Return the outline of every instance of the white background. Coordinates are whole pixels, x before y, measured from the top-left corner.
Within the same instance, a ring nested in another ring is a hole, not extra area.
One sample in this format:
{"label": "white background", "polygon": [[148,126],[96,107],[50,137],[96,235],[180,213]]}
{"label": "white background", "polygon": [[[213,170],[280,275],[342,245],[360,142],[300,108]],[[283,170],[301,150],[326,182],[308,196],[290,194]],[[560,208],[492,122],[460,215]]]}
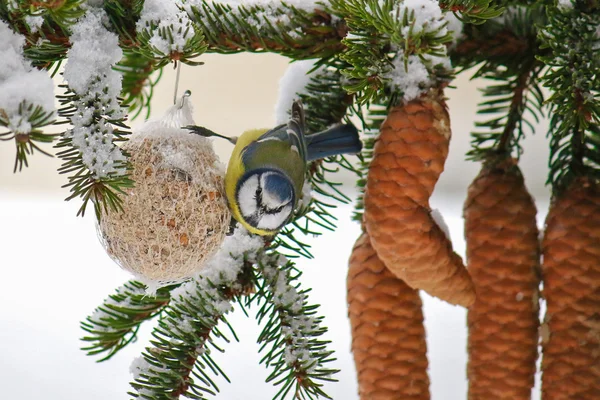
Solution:
{"label": "white background", "polygon": [[[76,219],[78,201],[62,202],[68,191],[58,188],[63,180],[54,172],[60,161],[37,155],[31,159],[31,167],[23,172],[12,175],[14,150],[12,142],[0,143],[0,399],[36,400],[127,399],[130,362],[148,342],[151,325],[142,330],[139,339],[108,362],[98,364],[79,349],[85,344],[78,339],[84,334],[78,324],[114,289],[130,278],[109,259],[97,240],[92,215]],[[278,81],[288,63],[285,59],[270,55],[238,55],[234,56],[204,56],[205,66],[182,69],[182,90],[191,88],[196,106],[196,122],[229,135],[237,135],[244,128],[271,125]],[[340,382],[328,386],[327,392],[336,400],[357,400],[356,380],[350,347],[350,333],[345,300],[345,281],[350,250],[359,233],[358,225],[350,221],[351,207],[341,207],[338,214],[340,229],[312,241],[315,260],[301,262],[304,287],[312,287],[311,302],[320,304],[338,360],[333,366],[342,370],[337,376]],[[468,134],[472,129],[476,103],[480,98],[475,88],[482,82],[470,82],[464,75],[454,83],[459,89],[447,91],[454,135],[446,168],[432,200],[432,207],[440,209],[450,227],[454,247],[459,254],[464,255],[461,210],[467,187],[477,173],[479,165],[463,161],[470,144]],[[466,398],[466,334],[464,310],[424,296],[432,396],[434,400],[461,400]],[[256,340],[259,330],[254,321],[237,312],[230,318],[242,342],[225,345],[226,353],[216,358],[232,380],[232,384],[220,383],[221,393],[217,398],[227,400],[270,399],[274,391],[264,380],[269,373],[258,363]],[[545,125],[541,124],[536,136],[527,138],[522,163],[528,186],[538,201],[540,224],[547,208],[548,191],[544,184],[547,172],[547,145],[545,141]],[[154,116],[160,113],[171,103],[174,75],[168,67],[153,104]],[[217,147],[223,161],[227,160],[228,144],[217,143]],[[353,191],[353,179],[345,175],[348,190]],[[540,399],[537,389],[532,399]]]}

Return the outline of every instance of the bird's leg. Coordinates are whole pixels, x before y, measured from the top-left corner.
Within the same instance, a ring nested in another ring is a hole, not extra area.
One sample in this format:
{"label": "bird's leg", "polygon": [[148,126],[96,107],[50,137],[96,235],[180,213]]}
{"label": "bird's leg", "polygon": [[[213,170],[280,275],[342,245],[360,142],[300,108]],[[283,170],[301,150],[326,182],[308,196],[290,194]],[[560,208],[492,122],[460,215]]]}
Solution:
{"label": "bird's leg", "polygon": [[229,223],[229,229],[226,235],[229,236],[233,235],[236,226],[237,224],[237,222],[232,216]]}

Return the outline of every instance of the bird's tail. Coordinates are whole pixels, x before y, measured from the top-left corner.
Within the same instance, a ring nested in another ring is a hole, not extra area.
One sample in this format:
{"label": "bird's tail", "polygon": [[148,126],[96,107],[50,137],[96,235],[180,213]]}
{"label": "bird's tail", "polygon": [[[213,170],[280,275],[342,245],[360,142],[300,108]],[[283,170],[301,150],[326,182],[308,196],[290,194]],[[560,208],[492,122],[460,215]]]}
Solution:
{"label": "bird's tail", "polygon": [[314,134],[306,136],[308,152],[307,157],[308,161],[311,161],[339,154],[352,154],[359,153],[362,148],[362,143],[359,137],[357,128],[351,124],[340,124],[332,127],[327,130]]}

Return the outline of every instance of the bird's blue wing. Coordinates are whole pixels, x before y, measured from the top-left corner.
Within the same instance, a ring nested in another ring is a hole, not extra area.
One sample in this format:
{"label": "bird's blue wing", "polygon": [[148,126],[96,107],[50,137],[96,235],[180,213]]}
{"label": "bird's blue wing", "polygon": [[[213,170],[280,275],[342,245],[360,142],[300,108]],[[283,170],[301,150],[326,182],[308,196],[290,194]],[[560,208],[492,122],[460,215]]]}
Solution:
{"label": "bird's blue wing", "polygon": [[289,144],[290,150],[299,154],[302,160],[307,160],[307,144],[305,134],[305,117],[302,105],[299,101],[294,101],[291,112],[291,117],[287,124],[280,125],[266,132],[262,135],[254,142],[247,146],[241,155],[244,162],[251,160],[256,154],[259,144],[274,140]]}

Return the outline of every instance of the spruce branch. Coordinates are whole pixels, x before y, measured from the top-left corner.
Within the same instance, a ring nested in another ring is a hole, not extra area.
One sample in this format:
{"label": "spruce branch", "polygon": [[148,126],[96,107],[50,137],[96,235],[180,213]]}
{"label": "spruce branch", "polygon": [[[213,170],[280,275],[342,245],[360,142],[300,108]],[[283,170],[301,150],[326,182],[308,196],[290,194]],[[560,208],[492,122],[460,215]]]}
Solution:
{"label": "spruce branch", "polygon": [[161,68],[171,62],[181,62],[191,65],[198,65],[203,64],[192,60],[205,52],[207,48],[202,29],[193,22],[185,10],[178,4],[174,2],[164,2],[160,0],[145,0],[139,19],[136,23],[137,40],[139,44],[137,51],[147,58],[155,61],[155,68]]}
{"label": "spruce branch", "polygon": [[461,18],[464,22],[472,24],[481,24],[488,20],[499,16],[503,13],[504,9],[501,1],[483,0],[443,0],[439,2],[441,8],[461,15]]}
{"label": "spruce branch", "polygon": [[[125,189],[132,187],[134,183],[130,178],[127,171],[131,168],[125,158],[126,154],[120,152],[115,143],[124,141],[129,133],[122,117],[118,115],[110,101],[103,96],[103,89],[89,96],[80,96],[68,90],[66,94],[57,96],[62,106],[59,110],[59,116],[69,119],[75,127],[63,133],[55,147],[60,150],[56,155],[64,161],[58,171],[62,174],[68,174],[68,183],[62,186],[70,189],[71,195],[66,198],[67,201],[79,197],[83,200],[77,215],[84,215],[89,202],[93,204],[96,217],[101,218],[101,208],[119,211],[122,207],[121,195],[126,195]],[[86,141],[105,147],[112,146],[113,150],[106,155],[111,158],[105,160],[101,156],[96,157],[84,152],[83,144],[74,144],[74,135],[78,135]],[[101,84],[102,80],[98,77],[96,83]],[[105,115],[102,111],[109,111]]]}
{"label": "spruce branch", "polygon": [[0,5],[0,15],[4,14],[4,18],[12,27],[14,32],[19,32],[26,37],[25,55],[35,67],[47,69],[64,58],[70,45],[68,37],[68,27],[77,18],[83,14],[83,10],[79,6],[79,1],[68,1],[63,4],[64,8],[40,2],[29,6],[23,1],[18,8],[10,8],[4,4],[5,11],[1,11],[2,5]]}
{"label": "spruce branch", "polygon": [[[18,120],[14,116],[10,117],[5,110],[0,108],[0,126],[9,129],[8,132],[0,132],[0,141],[15,141],[16,153],[13,172],[21,171],[23,166],[28,167],[28,156],[32,155],[36,151],[51,157],[53,156],[38,145],[42,143],[51,143],[55,139],[56,135],[45,133],[40,129],[53,123],[55,119],[55,113],[51,111],[46,111],[42,106],[30,104],[23,100],[18,106],[17,114]],[[24,129],[19,127],[27,127]]]}
{"label": "spruce branch", "polygon": [[[363,104],[383,98],[390,98],[394,103],[403,98],[409,100],[417,96],[413,88],[424,89],[448,81],[453,76],[447,55],[447,46],[452,40],[453,35],[447,28],[448,23],[437,5],[427,3],[427,12],[412,8],[404,3],[391,0],[378,1],[374,0],[333,0],[332,5],[338,13],[344,15],[349,29],[349,35],[342,41],[348,48],[338,57],[351,66],[342,71],[349,81],[344,88],[351,93],[357,93],[358,104]],[[424,70],[429,77],[419,82],[408,82],[423,74]]]}
{"label": "spruce branch", "polygon": [[133,51],[124,51],[124,56],[114,68],[117,71],[123,76],[123,87],[121,95],[123,99],[123,106],[128,107],[129,113],[132,120],[136,118],[145,111],[144,118],[149,118],[151,111],[151,100],[153,96],[154,88],[158,83],[162,75],[163,69],[157,69],[155,60],[147,58],[141,54]]}
{"label": "spruce branch", "polygon": [[26,36],[11,30],[10,26],[0,19],[0,56],[4,69],[0,71],[0,141],[14,141],[16,149],[14,172],[28,165],[28,156],[36,151],[46,155],[51,155],[42,149],[39,144],[53,142],[55,135],[44,134],[42,128],[53,123],[56,115],[54,103],[54,84],[46,72],[36,69],[25,55],[27,44]]}
{"label": "spruce branch", "polygon": [[30,15],[44,15],[58,25],[67,30],[80,17],[85,13],[86,0],[48,0],[46,1],[32,0],[7,1],[7,8],[8,14],[17,15],[21,14]]}
{"label": "spruce branch", "polygon": [[286,399],[288,395],[295,399],[312,399],[321,397],[330,398],[322,389],[322,381],[336,381],[332,376],[339,371],[327,367],[327,363],[334,361],[333,352],[326,349],[329,342],[320,337],[328,331],[321,325],[323,318],[316,315],[318,306],[309,305],[307,301],[307,290],[300,290],[297,281],[301,275],[294,265],[276,252],[264,255],[258,262],[257,267],[259,275],[258,300],[260,308],[257,315],[258,323],[266,321],[257,341],[261,344],[261,352],[266,352],[260,362],[273,370],[266,381],[281,387],[272,400]]}
{"label": "spruce branch", "polygon": [[209,46],[209,52],[228,54],[244,51],[253,52],[275,52],[294,59],[319,58],[329,58],[343,49],[340,39],[346,34],[344,21],[332,18],[326,10],[315,9],[311,12],[291,6],[284,1],[278,6],[257,4],[246,6],[235,6],[202,0],[203,1],[189,1],[186,7],[191,16],[202,29]]}
{"label": "spruce branch", "polygon": [[[206,39],[202,42],[208,45],[206,51],[227,54],[245,51],[254,52],[270,51],[296,59],[317,58],[330,58],[344,51],[347,46],[340,41],[348,34],[344,13],[334,8],[315,9],[311,12],[283,4],[279,7],[236,7],[217,3],[194,0],[184,3],[184,7]],[[69,26],[83,15],[82,0],[66,0],[58,2],[23,2],[23,4],[36,3],[35,7],[22,7],[17,10],[9,10],[7,2],[0,2],[0,18],[9,22],[13,29],[27,35],[31,48],[29,57],[36,66],[48,67],[64,59],[69,46]],[[103,3],[112,29],[119,34],[119,40],[124,49],[141,48],[135,27],[139,20],[141,0],[107,0]],[[480,39],[478,34],[468,35],[459,41],[458,46],[448,53],[465,55],[478,54],[483,58],[487,56],[494,57],[501,49],[503,54],[517,57],[525,50],[514,42],[514,36],[509,32],[500,32],[497,37],[493,35]],[[44,17],[44,23],[36,32],[30,31],[24,17],[35,14]],[[194,54],[201,54],[203,46],[199,41],[190,50],[184,58],[190,62]],[[148,57],[156,55],[146,45],[140,50]],[[478,28],[470,24],[466,28],[467,33]],[[176,61],[178,56],[174,55],[164,62]]]}
{"label": "spruce branch", "polygon": [[125,48],[134,48],[138,46],[137,39],[136,26],[143,8],[145,0],[104,0],[103,4],[104,9],[108,16],[112,26],[118,34],[121,45]]}
{"label": "spruce branch", "polygon": [[82,349],[90,356],[100,355],[98,362],[106,361],[112,357],[119,351],[137,338],[137,334],[141,324],[161,314],[170,301],[170,291],[173,286],[158,289],[156,295],[152,296],[147,295],[144,284],[134,281],[130,281],[115,290],[115,294],[111,295],[89,316],[81,323],[81,327],[87,334],[81,340],[90,344]]}
{"label": "spruce branch", "polygon": [[548,24],[540,33],[540,38],[550,54],[539,58],[549,67],[543,78],[544,85],[552,90],[552,95],[548,100],[551,117],[549,134],[550,138],[550,173],[548,181],[556,192],[566,187],[576,177],[589,177],[593,179],[600,179],[600,105],[599,96],[600,78],[597,73],[600,57],[598,53],[600,46],[600,39],[597,28],[600,24],[600,14],[594,10],[587,12],[588,6],[579,4],[575,8],[566,10],[555,7],[548,8]]}
{"label": "spruce branch", "polygon": [[531,54],[542,55],[548,52],[541,48],[541,44],[538,38],[538,28],[547,24],[545,5],[535,4],[529,7],[515,6],[509,7],[501,17],[488,20],[482,25],[465,24],[463,30],[463,36],[450,51],[452,63],[457,66],[463,71],[482,64],[489,68],[510,65],[520,58],[530,57]]}
{"label": "spruce branch", "polygon": [[208,345],[213,345],[214,349],[221,350],[213,343],[216,338],[228,341],[227,337],[216,328],[219,321],[226,322],[224,314],[230,311],[231,299],[224,289],[213,286],[205,280],[201,280],[182,285],[183,292],[174,293],[169,307],[164,310],[163,318],[153,332],[152,345],[132,365],[134,380],[131,385],[135,391],[129,394],[135,398],[150,399],[177,399],[182,395],[194,399],[204,399],[206,394],[216,395],[218,388],[210,374],[227,378],[211,357]]}
{"label": "spruce branch", "polygon": [[230,341],[217,326],[220,321],[227,326],[237,340],[235,333],[224,316],[232,310],[232,301],[243,302],[238,298],[247,293],[254,282],[253,274],[249,270],[264,247],[262,238],[248,235],[244,230],[237,229],[232,236],[227,237],[224,244],[196,278],[183,284],[171,292],[171,300],[153,333],[152,344],[132,366],[134,380],[131,384],[135,392],[130,393],[134,398],[153,399],[177,399],[182,395],[195,399],[204,399],[206,395],[215,395],[219,390],[214,381],[213,376],[227,377],[212,358],[209,346],[218,351],[223,351],[216,343],[216,339]]}
{"label": "spruce branch", "polygon": [[525,135],[525,127],[529,128],[530,133],[534,133],[534,128],[527,116],[538,122],[543,112],[544,97],[539,87],[539,77],[544,66],[536,57],[536,52],[531,50],[540,48],[535,23],[540,21],[540,8],[527,9],[520,7],[508,9],[498,24],[502,30],[507,30],[519,35],[521,41],[530,51],[519,58],[504,59],[501,66],[495,61],[487,61],[480,65],[473,78],[482,77],[488,79],[490,83],[483,90],[485,101],[479,104],[478,114],[491,115],[491,119],[476,123],[476,127],[486,129],[472,133],[472,150],[467,153],[469,159],[481,161],[495,154],[500,155],[519,157],[522,152],[520,141]]}
{"label": "spruce branch", "polygon": [[517,35],[502,24],[494,20],[490,20],[482,25],[465,25],[463,31],[464,39],[459,41],[455,47],[451,50],[451,58],[453,65],[460,66],[461,71],[469,69],[481,63],[504,65],[519,57],[525,57],[530,54],[532,50],[538,53],[536,49],[530,49],[531,42],[528,38]]}
{"label": "spruce branch", "polygon": [[113,68],[123,55],[116,35],[105,27],[106,14],[103,9],[91,6],[72,28],[73,32],[70,38],[72,45],[68,55],[69,59],[64,72],[64,77],[68,84],[66,94],[57,96],[62,106],[58,116],[68,119],[73,127],[63,133],[56,147],[60,149],[58,156],[64,161],[58,173],[68,174],[68,182],[64,187],[70,188],[71,194],[66,200],[80,197],[84,200],[77,214],[83,216],[89,202],[93,202],[96,218],[100,218],[102,208],[120,211],[125,190],[133,185],[128,173],[130,166],[124,153],[120,149],[115,143],[124,141],[129,133],[125,124],[125,113],[120,103],[121,77]]}
{"label": "spruce branch", "polygon": [[472,148],[467,154],[468,159],[480,161],[498,155],[518,158],[522,152],[520,141],[525,135],[526,127],[530,133],[534,133],[534,128],[530,118],[538,122],[543,112],[544,97],[539,85],[540,75],[545,65],[537,59],[536,50],[540,48],[536,24],[544,20],[542,7],[535,6],[530,8],[518,7],[509,7],[501,19],[489,21],[481,27],[488,25],[494,26],[493,30],[512,32],[523,46],[528,49],[527,53],[518,58],[500,56],[496,59],[483,61],[472,78],[484,77],[490,83],[483,89],[484,101],[480,103],[478,113],[490,117],[486,121],[476,122],[476,128],[485,128],[472,133]]}

